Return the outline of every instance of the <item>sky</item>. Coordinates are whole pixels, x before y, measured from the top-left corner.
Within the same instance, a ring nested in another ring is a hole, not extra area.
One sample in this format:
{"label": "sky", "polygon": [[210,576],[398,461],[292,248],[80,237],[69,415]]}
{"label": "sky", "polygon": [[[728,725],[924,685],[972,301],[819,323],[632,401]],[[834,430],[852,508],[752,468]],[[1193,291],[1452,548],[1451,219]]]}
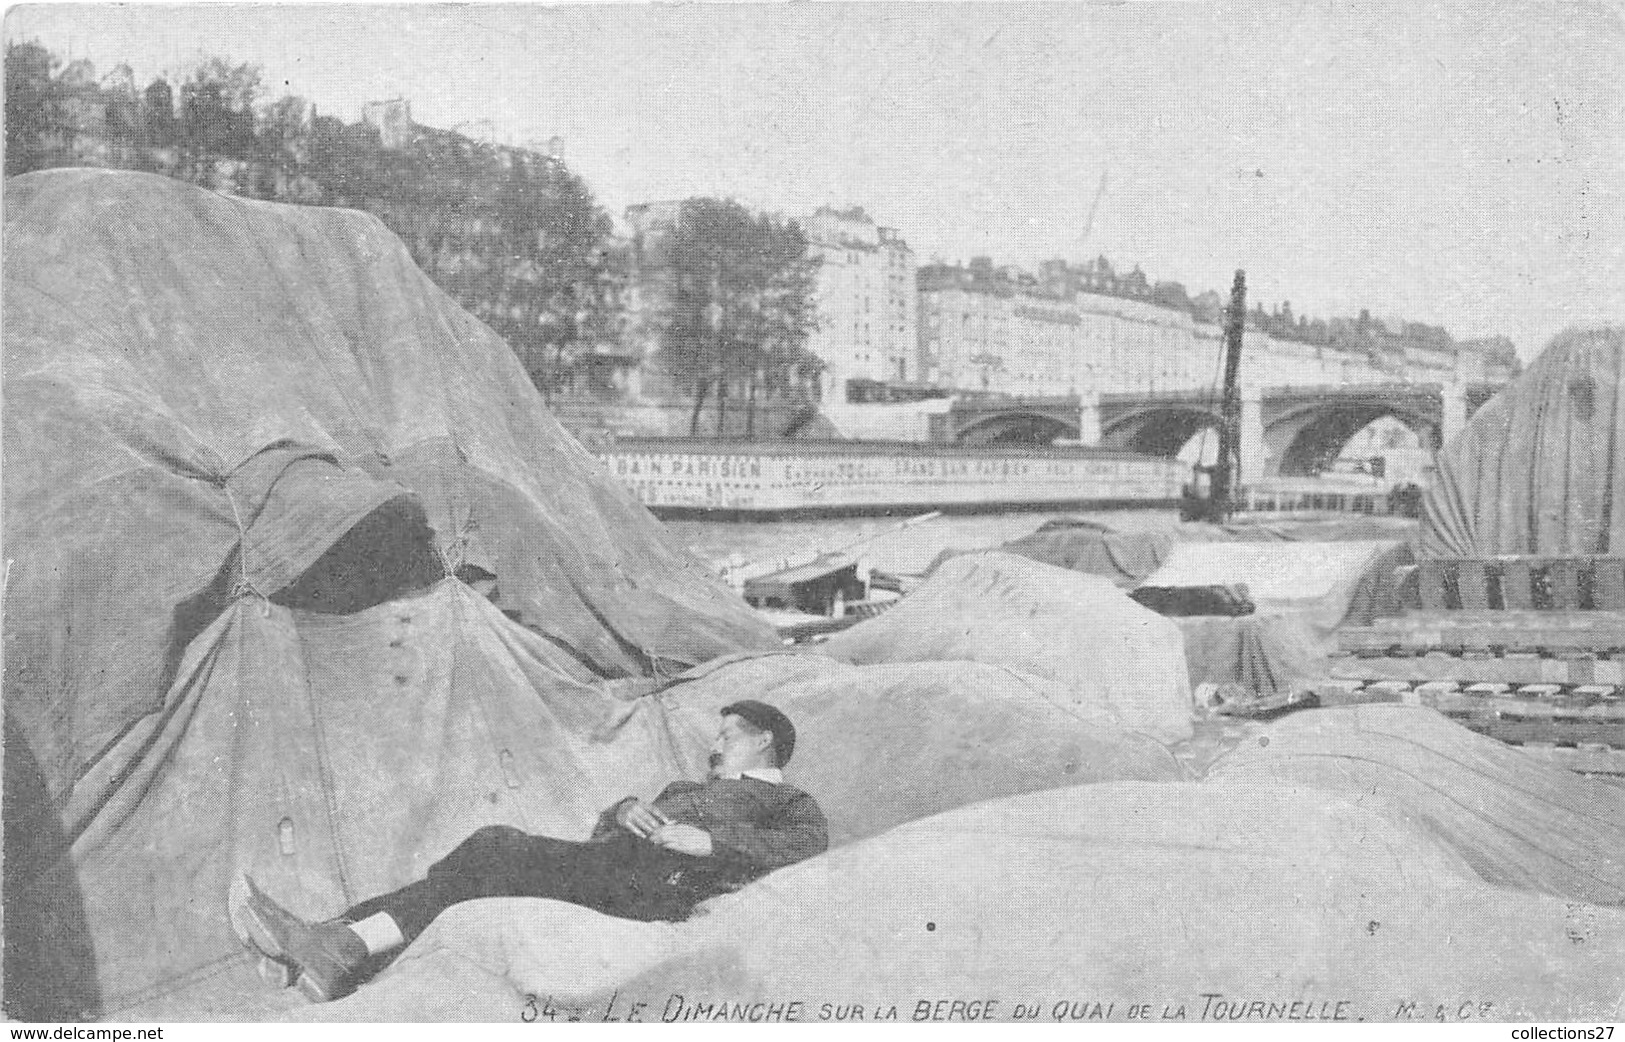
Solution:
{"label": "sky", "polygon": [[906,237],[922,262],[987,256],[1016,265],[1105,255],[1123,271],[1138,263],[1150,278],[1226,292],[1235,268],[1247,270],[1251,300],[1317,316],[1372,314],[1442,325],[1459,338],[1507,334],[1528,360],[1565,326],[1625,321],[1625,8],[1616,3],[1278,3],[903,3],[479,5],[21,5],[6,11],[6,41],[37,39],[63,58],[90,58],[102,75],[124,61],[143,85],[162,71],[178,81],[207,55],[260,65],[267,90],[307,97],[322,113],[356,121],[364,101],[405,96],[417,122],[520,145],[562,138],[564,158],[617,217],[629,203],[711,194],[794,216],[824,205],[859,206]]}

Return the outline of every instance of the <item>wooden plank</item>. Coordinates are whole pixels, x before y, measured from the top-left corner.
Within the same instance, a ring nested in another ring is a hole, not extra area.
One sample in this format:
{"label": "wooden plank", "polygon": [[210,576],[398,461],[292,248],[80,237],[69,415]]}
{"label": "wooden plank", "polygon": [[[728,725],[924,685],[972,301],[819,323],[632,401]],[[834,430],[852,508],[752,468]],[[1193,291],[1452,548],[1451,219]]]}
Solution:
{"label": "wooden plank", "polygon": [[1508,559],[1500,562],[1502,575],[1501,586],[1503,605],[1506,610],[1527,610],[1533,608],[1530,565],[1526,559]]}
{"label": "wooden plank", "polygon": [[[1536,648],[1553,655],[1584,652],[1606,654],[1620,649],[1625,643],[1625,619],[1610,626],[1601,622],[1591,627],[1522,625],[1518,626],[1477,625],[1403,630],[1385,627],[1350,627],[1337,630],[1338,647],[1345,651],[1387,651],[1397,648],[1409,649],[1413,653],[1434,649],[1451,651]],[[1610,612],[1611,621],[1617,618]]]}
{"label": "wooden plank", "polygon": [[1527,742],[1550,742],[1561,745],[1577,745],[1584,742],[1611,746],[1625,739],[1620,724],[1611,722],[1513,720],[1505,718],[1482,719],[1474,717],[1460,722],[1471,730],[1510,744],[1523,744]]}
{"label": "wooden plank", "polygon": [[1552,607],[1557,610],[1577,610],[1581,608],[1579,578],[1581,562],[1574,559],[1555,559],[1548,564],[1548,575],[1553,600]]}
{"label": "wooden plank", "polygon": [[1421,604],[1424,610],[1453,608],[1458,606],[1447,602],[1446,589],[1446,568],[1451,562],[1431,558],[1420,563],[1418,571],[1418,590]]}
{"label": "wooden plank", "polygon": [[1373,700],[1363,696],[1363,685],[1359,680],[1337,679],[1329,679],[1316,682],[1311,689],[1323,706],[1334,706],[1358,704]]}
{"label": "wooden plank", "polygon": [[1565,683],[1588,684],[1596,681],[1596,660],[1589,655],[1571,653],[1564,656],[1560,660],[1566,668]]}
{"label": "wooden plank", "polygon": [[1625,704],[1603,703],[1588,705],[1574,705],[1561,702],[1519,698],[1509,695],[1479,695],[1468,692],[1436,693],[1421,689],[1422,701],[1446,715],[1505,719],[1511,722],[1550,721],[1555,725],[1572,723],[1592,725],[1613,729],[1614,743],[1625,749]]}
{"label": "wooden plank", "polygon": [[1619,611],[1625,610],[1625,558],[1610,557],[1596,559],[1593,566],[1593,600],[1595,609]]}
{"label": "wooden plank", "polygon": [[1468,611],[1459,609],[1429,610],[1418,609],[1399,615],[1373,620],[1373,626],[1398,630],[1470,628],[1489,626],[1506,627],[1537,626],[1551,628],[1587,630],[1614,630],[1618,633],[1625,624],[1625,612],[1605,612],[1594,610],[1561,611],[1550,609]]}
{"label": "wooden plank", "polygon": [[1518,745],[1513,747],[1528,755],[1578,773],[1625,776],[1625,750],[1593,746],[1581,748],[1546,746]]}
{"label": "wooden plank", "polygon": [[1364,657],[1348,656],[1330,659],[1330,675],[1337,679],[1429,681],[1457,681],[1462,683],[1495,682],[1515,685],[1568,682],[1565,664],[1562,660],[1485,658],[1473,660],[1453,657]]}
{"label": "wooden plank", "polygon": [[1540,659],[1540,681],[1563,684],[1568,683],[1580,683],[1592,679],[1588,676],[1583,676],[1581,671],[1571,669],[1571,664],[1569,660],[1557,658]]}
{"label": "wooden plank", "polygon": [[1363,651],[1387,653],[1398,645],[1398,635],[1391,631],[1361,627],[1340,628],[1335,635],[1339,650],[1351,654]]}
{"label": "wooden plank", "polygon": [[1487,610],[1490,605],[1488,594],[1488,585],[1489,571],[1485,561],[1474,559],[1462,559],[1457,562],[1457,596],[1459,605],[1462,610]]}
{"label": "wooden plank", "polygon": [[1625,711],[1621,711],[1621,707],[1609,705],[1569,706],[1534,700],[1497,710],[1497,714],[1501,719],[1514,722],[1523,721],[1549,721],[1555,726],[1574,724],[1594,725],[1608,729],[1609,736],[1602,739],[1625,749]]}

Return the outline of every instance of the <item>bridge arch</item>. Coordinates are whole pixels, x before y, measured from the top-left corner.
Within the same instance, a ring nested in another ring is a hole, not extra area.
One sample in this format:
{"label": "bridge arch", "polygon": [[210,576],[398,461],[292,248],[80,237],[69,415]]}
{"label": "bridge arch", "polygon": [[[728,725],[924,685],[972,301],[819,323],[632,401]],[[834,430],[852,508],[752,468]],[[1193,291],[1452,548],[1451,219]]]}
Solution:
{"label": "bridge arch", "polygon": [[1102,444],[1110,447],[1172,458],[1176,457],[1191,439],[1205,428],[1220,430],[1222,421],[1219,412],[1197,405],[1169,405],[1135,410],[1103,421]]}
{"label": "bridge arch", "polygon": [[1068,422],[1052,414],[1036,411],[1012,410],[1004,412],[982,414],[958,430],[955,440],[962,444],[1017,444],[1048,445],[1061,438],[1079,438],[1080,429],[1077,422]]}
{"label": "bridge arch", "polygon": [[1422,447],[1437,451],[1439,444],[1440,420],[1438,416],[1389,402],[1377,401],[1343,401],[1311,404],[1271,418],[1263,430],[1268,470],[1271,476],[1311,476],[1326,470],[1358,433],[1377,420],[1390,417],[1396,419],[1416,434]]}

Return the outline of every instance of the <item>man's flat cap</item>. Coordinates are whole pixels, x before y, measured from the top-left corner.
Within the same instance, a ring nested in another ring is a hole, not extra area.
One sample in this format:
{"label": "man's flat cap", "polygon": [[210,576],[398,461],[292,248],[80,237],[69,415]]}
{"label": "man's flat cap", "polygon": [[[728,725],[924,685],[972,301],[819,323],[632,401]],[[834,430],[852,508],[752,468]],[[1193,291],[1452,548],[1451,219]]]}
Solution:
{"label": "man's flat cap", "polygon": [[736,715],[758,728],[771,733],[777,762],[781,767],[788,762],[795,746],[796,732],[789,718],[775,707],[757,700],[743,700],[724,707],[721,711],[722,716]]}

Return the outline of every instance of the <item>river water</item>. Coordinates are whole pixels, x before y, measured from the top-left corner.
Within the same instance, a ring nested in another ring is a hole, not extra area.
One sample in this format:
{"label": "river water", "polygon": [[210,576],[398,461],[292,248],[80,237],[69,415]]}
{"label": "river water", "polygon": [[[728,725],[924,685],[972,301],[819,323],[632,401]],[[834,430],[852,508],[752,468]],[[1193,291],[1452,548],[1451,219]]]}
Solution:
{"label": "river water", "polygon": [[1033,532],[1049,520],[1060,517],[1087,518],[1126,532],[1177,526],[1177,510],[1127,510],[1022,512],[945,516],[900,530],[899,519],[865,518],[756,522],[666,521],[666,527],[701,559],[717,567],[732,559],[746,562],[776,560],[808,550],[842,550],[865,555],[873,567],[889,573],[921,574],[944,549],[989,549]]}

